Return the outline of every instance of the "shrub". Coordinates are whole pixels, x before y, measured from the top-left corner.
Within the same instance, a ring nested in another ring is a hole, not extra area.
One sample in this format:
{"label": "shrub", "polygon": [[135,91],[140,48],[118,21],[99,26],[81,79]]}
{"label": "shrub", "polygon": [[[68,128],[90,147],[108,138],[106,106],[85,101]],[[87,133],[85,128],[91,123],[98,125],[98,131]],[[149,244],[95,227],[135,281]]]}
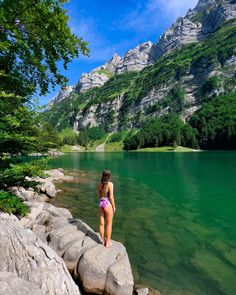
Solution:
{"label": "shrub", "polygon": [[9,166],[11,167],[6,169],[0,173],[0,187],[3,188],[7,186],[18,185],[27,187],[36,185],[37,183],[35,182],[30,182],[25,180],[25,176],[31,177],[35,177],[37,176],[41,177],[45,177],[45,173],[44,170],[48,167],[46,166],[47,160],[43,159],[41,160],[33,161],[28,163],[24,163],[12,164]]}
{"label": "shrub", "polygon": [[29,212],[29,210],[28,206],[23,203],[24,202],[14,195],[8,192],[1,190],[0,191],[0,211],[2,211],[6,213],[19,215],[24,216]]}
{"label": "shrub", "polygon": [[110,138],[109,137],[109,142],[118,142],[122,140],[122,133],[120,132],[121,133],[116,133],[112,134]]}

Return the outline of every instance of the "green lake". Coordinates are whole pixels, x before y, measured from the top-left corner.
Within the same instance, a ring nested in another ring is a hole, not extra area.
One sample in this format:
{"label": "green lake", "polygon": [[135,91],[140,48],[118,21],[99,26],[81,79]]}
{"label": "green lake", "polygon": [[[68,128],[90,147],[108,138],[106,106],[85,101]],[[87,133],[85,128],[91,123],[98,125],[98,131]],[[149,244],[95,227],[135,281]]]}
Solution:
{"label": "green lake", "polygon": [[182,153],[124,153],[72,153],[50,160],[50,166],[56,168],[61,167],[74,175],[76,181],[71,183],[60,183],[56,186],[62,190],[52,204],[68,208],[74,216],[83,220],[97,231],[98,218],[97,205],[97,184],[103,169],[111,169],[117,210],[114,217],[113,232],[113,239],[120,241],[126,246],[131,263],[136,284],[137,283],[152,287],[161,291],[162,295],[236,295],[236,152],[204,152]]}

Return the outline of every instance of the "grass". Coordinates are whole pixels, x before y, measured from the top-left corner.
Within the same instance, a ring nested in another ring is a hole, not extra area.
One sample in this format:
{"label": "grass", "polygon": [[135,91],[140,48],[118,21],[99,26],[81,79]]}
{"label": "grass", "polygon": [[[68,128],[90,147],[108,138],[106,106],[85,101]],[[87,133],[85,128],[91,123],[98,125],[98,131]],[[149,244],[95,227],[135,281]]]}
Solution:
{"label": "grass", "polygon": [[106,69],[99,69],[101,70],[97,70],[92,73],[104,74],[109,78],[111,78],[113,75],[114,74],[110,71]]}
{"label": "grass", "polygon": [[[85,150],[85,147],[77,145],[76,146],[64,145],[60,148],[60,151],[64,153],[76,152],[78,152],[76,151],[81,152]],[[79,149],[81,150],[72,149],[74,148],[73,147],[75,147]]]}
{"label": "grass", "polygon": [[197,151],[195,150],[191,148],[190,148],[179,146],[178,147],[174,149],[173,147],[167,146],[162,146],[164,147],[148,148],[144,148],[132,151],[133,152],[190,152]]}
{"label": "grass", "polygon": [[121,141],[117,142],[110,142],[105,145],[105,150],[106,152],[119,151],[123,151],[123,142]]}

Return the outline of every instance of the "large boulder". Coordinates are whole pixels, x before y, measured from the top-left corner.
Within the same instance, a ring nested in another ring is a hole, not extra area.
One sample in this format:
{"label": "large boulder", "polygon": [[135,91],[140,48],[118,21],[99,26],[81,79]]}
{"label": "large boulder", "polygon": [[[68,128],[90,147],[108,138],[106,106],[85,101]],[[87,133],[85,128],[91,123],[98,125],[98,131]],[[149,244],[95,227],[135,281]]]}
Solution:
{"label": "large boulder", "polygon": [[41,239],[46,240],[48,244],[58,255],[62,257],[68,269],[75,279],[81,280],[84,289],[90,293],[104,294],[103,293],[114,295],[131,295],[133,291],[133,278],[127,253],[125,247],[120,243],[113,241],[112,247],[107,248],[103,246],[98,234],[92,230],[89,226],[80,220],[59,216],[54,216],[45,225],[34,224],[33,230]]}
{"label": "large boulder", "polygon": [[40,191],[44,193],[49,197],[51,198],[55,197],[55,196],[57,192],[57,191],[54,184],[50,181],[46,181],[45,183],[44,181],[42,185],[40,185]]}
{"label": "large boulder", "polygon": [[50,220],[54,218],[55,217],[66,218],[66,220],[68,219],[72,219],[72,216],[68,209],[63,208],[59,208],[52,205],[48,203],[43,202],[39,202],[31,201],[29,202],[24,202],[29,206],[30,210],[30,213],[25,217],[20,220],[20,223],[26,228],[32,229],[36,225],[41,225],[47,227],[50,222]]}
{"label": "large boulder", "polygon": [[86,251],[81,258],[78,265],[78,270],[79,276],[84,288],[87,292],[99,294],[103,294],[104,290],[107,294],[116,295],[131,295],[133,292],[133,279],[131,271],[130,266],[129,260],[124,246],[120,243],[113,241],[112,247],[106,248],[102,245],[97,245]]}
{"label": "large boulder", "polygon": [[28,294],[37,295],[44,295],[43,291],[36,285],[35,284],[20,278],[14,274],[9,272],[0,272],[0,295],[30,295]]}
{"label": "large boulder", "polygon": [[36,237],[32,231],[24,228],[15,218],[4,214],[0,214],[0,271],[13,273],[22,279],[32,283],[42,290],[42,293],[46,295],[79,295],[80,291],[72,279],[62,259],[49,247]]}

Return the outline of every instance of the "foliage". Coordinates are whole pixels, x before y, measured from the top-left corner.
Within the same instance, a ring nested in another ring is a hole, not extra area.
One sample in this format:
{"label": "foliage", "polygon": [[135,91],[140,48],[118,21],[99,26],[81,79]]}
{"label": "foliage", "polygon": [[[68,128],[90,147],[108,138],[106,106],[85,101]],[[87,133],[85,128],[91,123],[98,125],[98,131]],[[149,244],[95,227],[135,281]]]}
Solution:
{"label": "foliage", "polygon": [[104,138],[105,133],[101,128],[97,127],[91,127],[93,128],[86,129],[80,132],[78,140],[78,144],[82,145],[83,146],[87,146],[89,142],[93,142],[102,138],[103,136]]}
{"label": "foliage", "polygon": [[201,91],[204,96],[207,94],[209,94],[213,91],[218,89],[220,85],[221,81],[219,77],[215,76],[213,77],[211,77],[206,80],[203,84],[201,88]]}
{"label": "foliage", "polygon": [[63,144],[68,145],[76,145],[78,142],[78,135],[74,130],[70,128],[65,128],[67,129],[63,129],[59,134],[60,137],[63,143]]}
{"label": "foliage", "polygon": [[42,152],[46,151],[51,148],[57,148],[62,145],[62,141],[58,133],[52,126],[52,125],[46,122],[44,122],[39,126],[37,138],[37,144],[34,149],[34,151]]}
{"label": "foliage", "polygon": [[32,161],[28,163],[24,163],[10,164],[10,167],[1,171],[0,172],[0,188],[4,188],[8,186],[18,185],[27,187],[36,184],[31,182],[30,182],[25,179],[26,176],[30,177],[34,177],[38,176],[41,177],[45,177],[45,175],[44,171],[47,167],[46,162],[47,164],[47,160],[43,159],[35,161]]}
{"label": "foliage", "polygon": [[[137,73],[130,72],[114,76],[101,87],[92,89],[83,94],[79,94],[66,100],[61,102],[46,113],[47,120],[58,129],[72,126],[78,112],[85,117],[88,113],[91,106],[97,107],[97,113],[103,103],[109,102],[115,99],[120,95],[123,97],[118,119],[120,129],[126,129],[130,124],[129,120],[135,120],[129,114],[131,108],[139,104],[143,97],[147,96],[154,88],[157,91],[164,86],[165,88],[169,87],[170,91],[166,96],[144,110],[144,116],[154,115],[156,113],[162,113],[166,108],[168,112],[181,113],[187,104],[185,100],[185,90],[181,86],[184,75],[193,75],[193,79],[197,79],[200,86],[196,94],[197,98],[199,102],[205,101],[207,97],[212,96],[212,92],[220,88],[225,89],[225,91],[232,91],[232,87],[236,85],[235,79],[226,76],[220,77],[213,77],[206,80],[206,69],[215,66],[225,66],[225,62],[235,53],[236,33],[236,26],[234,21],[227,21],[206,40],[182,46],[181,49],[176,50],[165,55],[158,59],[155,65],[151,65],[144,68],[141,72]],[[112,123],[112,116],[108,117],[104,116],[104,121],[100,124],[110,131]],[[138,125],[144,119],[140,116],[139,120]]]}
{"label": "foliage", "polygon": [[195,113],[190,120],[190,125],[198,131],[198,138],[199,144],[202,149],[236,149],[236,93],[233,93],[215,98],[210,101],[203,104],[202,108]]}
{"label": "foliage", "polygon": [[204,13],[203,12],[199,12],[197,13],[193,16],[192,16],[190,20],[195,23],[196,23],[200,22],[204,15]]}
{"label": "foliage", "polygon": [[1,190],[0,191],[0,211],[2,211],[6,213],[19,215],[24,216],[29,212],[29,210],[28,206],[23,203],[24,202],[14,195],[8,192]]}
{"label": "foliage", "polygon": [[13,154],[22,153],[32,149],[36,140],[37,133],[37,129],[33,121],[35,117],[33,111],[24,104],[24,100],[22,97],[14,95],[15,94],[10,95],[2,92],[0,103],[0,153],[8,152]]}
{"label": "foliage", "polygon": [[174,144],[179,145],[196,148],[198,147],[196,136],[194,129],[188,125],[184,124],[176,114],[170,114],[162,118],[151,119],[145,123],[138,133],[132,136],[127,138],[124,142],[124,150],[134,150],[139,148],[164,146],[166,145],[170,146]]}
{"label": "foliage", "polygon": [[69,18],[66,14],[66,10],[64,10],[64,4],[67,0],[18,0],[14,1],[8,0],[4,0],[0,2],[1,15],[0,13],[1,41],[1,53],[0,58],[2,69],[7,76],[1,76],[4,89],[10,89],[15,93],[24,97],[28,94],[31,94],[36,91],[37,87],[41,89],[41,93],[45,94],[48,90],[49,85],[64,84],[66,81],[65,77],[60,74],[57,63],[61,61],[65,69],[72,58],[78,57],[79,53],[88,54],[87,43],[73,34],[70,29],[67,23]]}
{"label": "foliage", "polygon": [[118,142],[122,140],[122,132],[118,132],[113,134],[110,136],[108,143],[109,142]]}
{"label": "foliage", "polygon": [[111,78],[113,75],[113,73],[107,69],[100,69],[95,71],[92,73],[104,74],[109,78]]}

